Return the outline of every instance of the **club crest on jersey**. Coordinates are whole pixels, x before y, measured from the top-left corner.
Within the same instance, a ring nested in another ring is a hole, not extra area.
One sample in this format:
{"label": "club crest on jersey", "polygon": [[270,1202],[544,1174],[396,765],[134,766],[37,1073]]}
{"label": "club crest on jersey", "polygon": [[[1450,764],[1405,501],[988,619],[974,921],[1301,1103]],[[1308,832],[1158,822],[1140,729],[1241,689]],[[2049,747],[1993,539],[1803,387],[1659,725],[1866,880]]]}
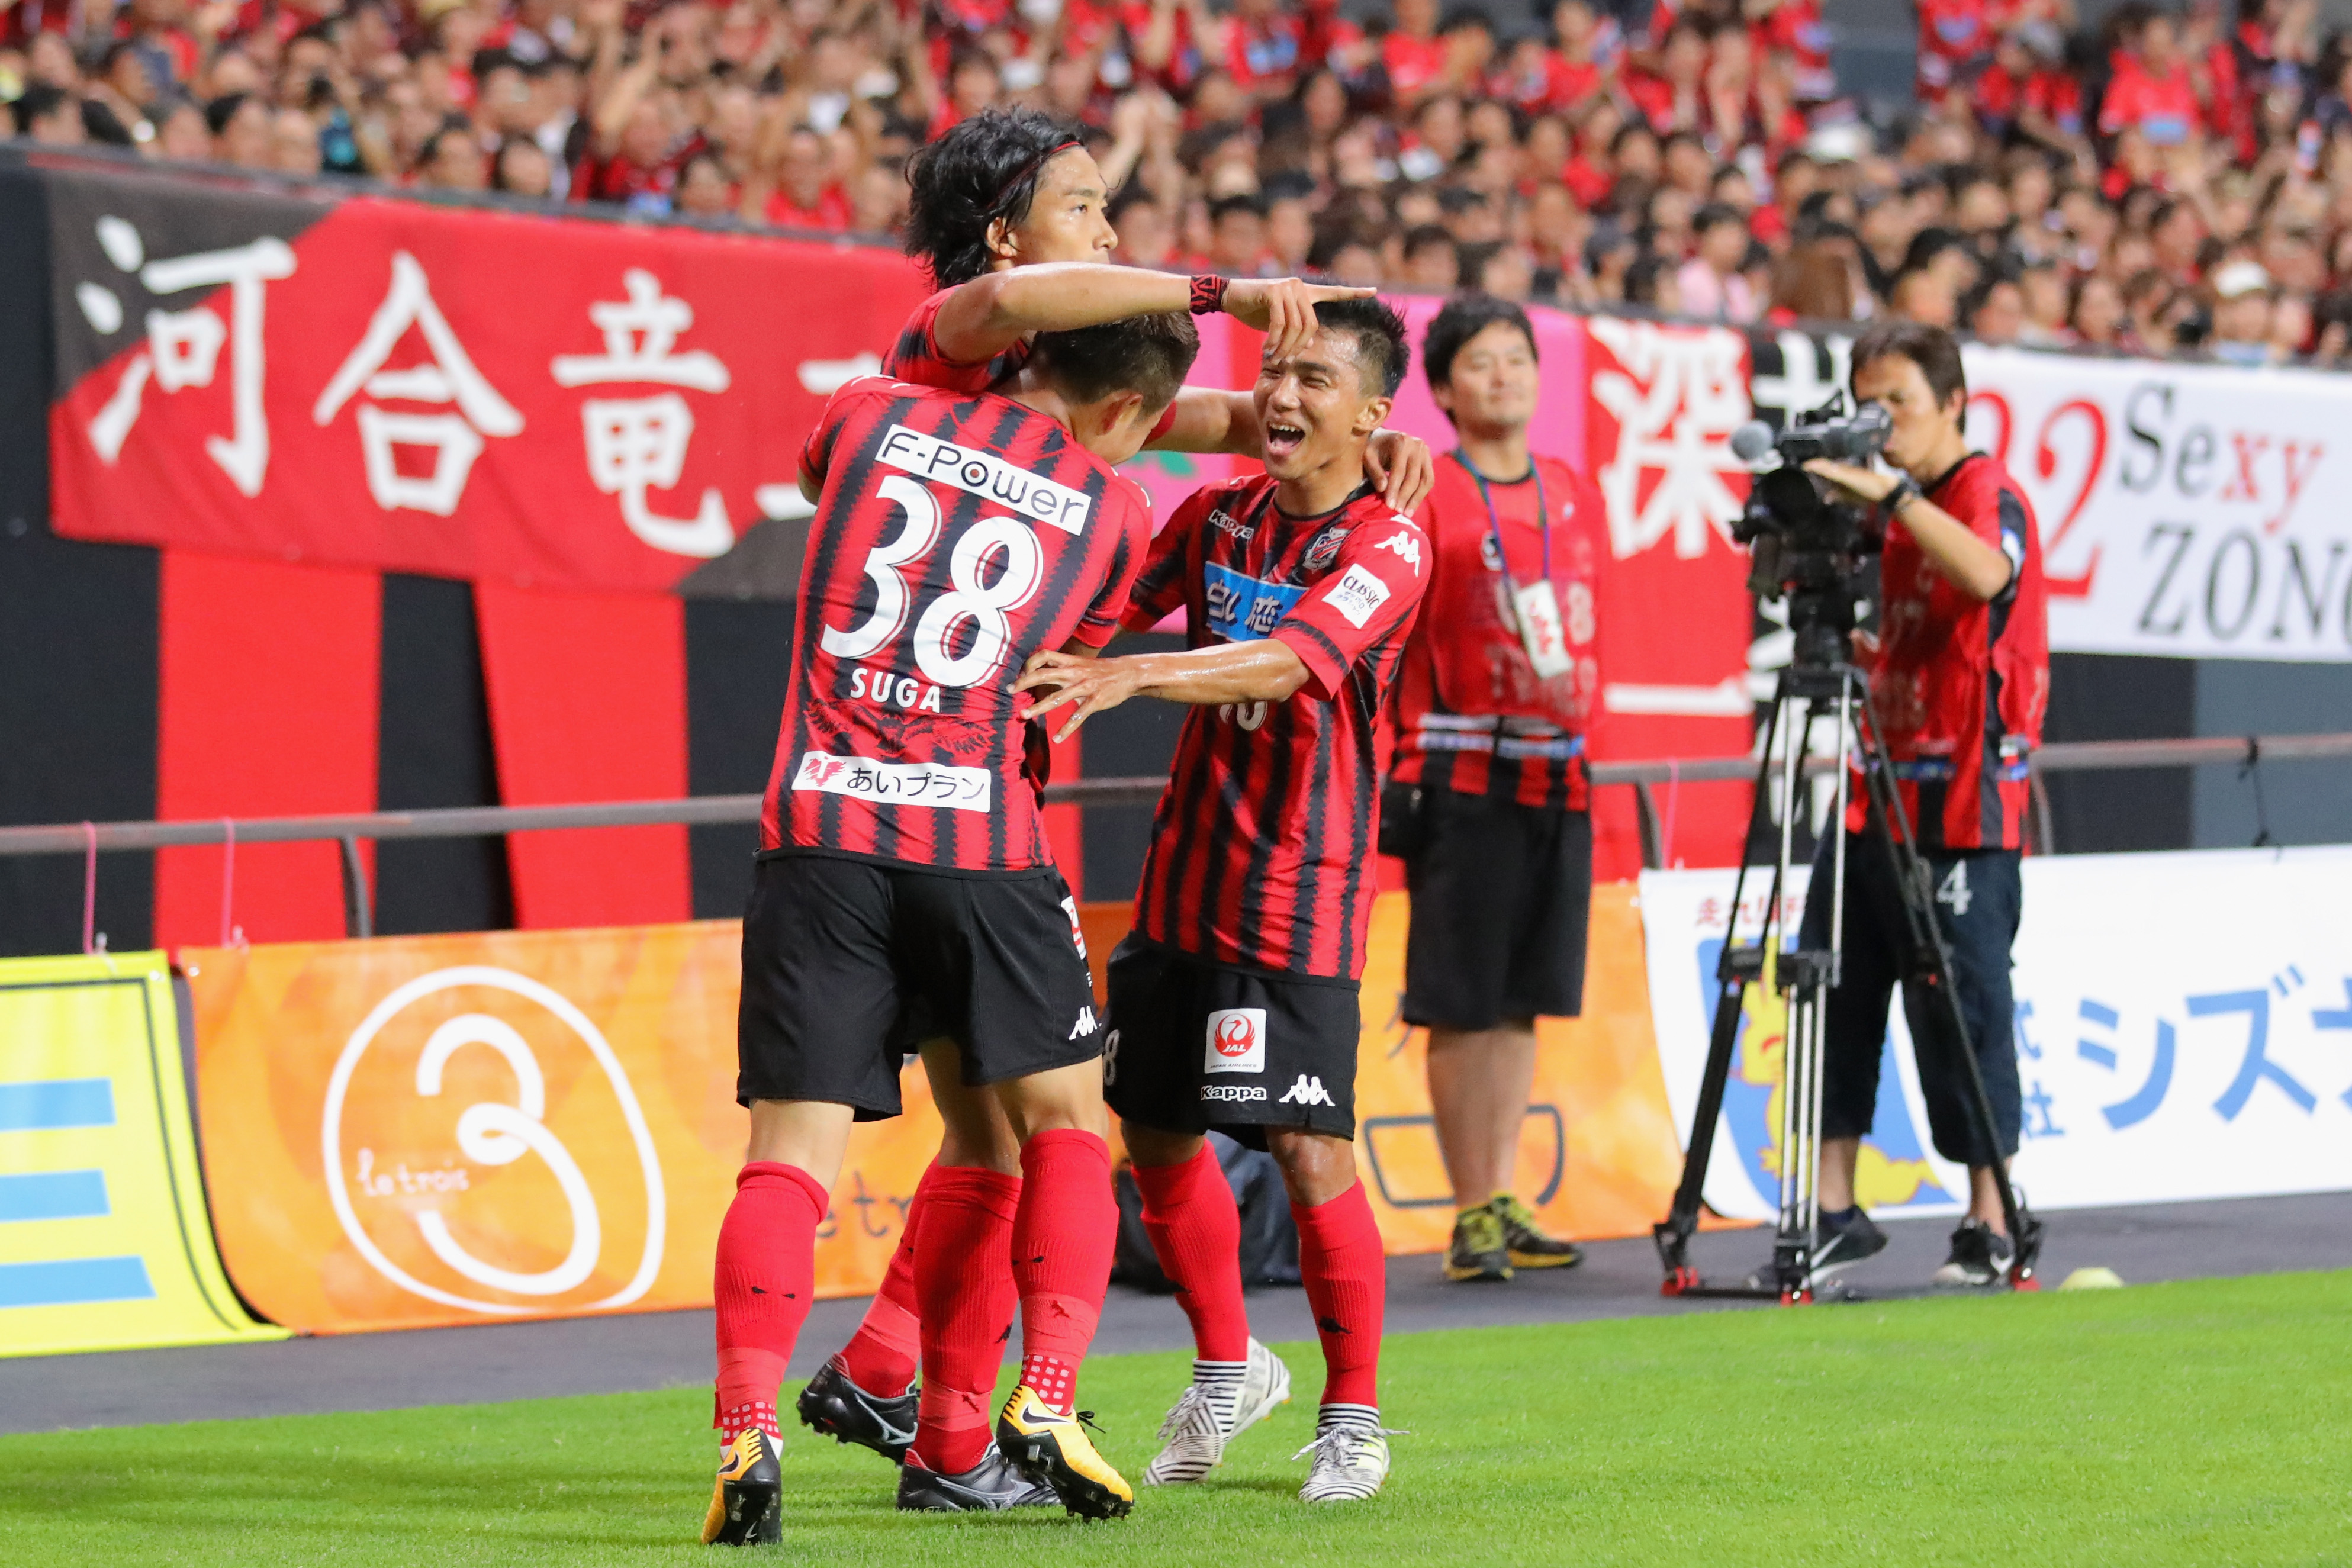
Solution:
{"label": "club crest on jersey", "polygon": [[1412,567],[1416,576],[1421,573],[1422,557],[1419,541],[1411,528],[1400,528],[1393,535],[1378,542],[1374,548],[1390,550]]}
{"label": "club crest on jersey", "polygon": [[1013,465],[994,454],[965,447],[893,423],[876,455],[877,461],[931,482],[950,485],[1075,535],[1083,531],[1091,511],[1091,497]]}
{"label": "club crest on jersey", "polygon": [[1203,1071],[1208,1073],[1264,1072],[1265,1064],[1266,1009],[1255,1008],[1214,1010],[1207,1018]]}
{"label": "club crest on jersey", "polygon": [[1329,526],[1311,542],[1301,560],[1301,569],[1310,572],[1324,571],[1334,562],[1349,531],[1346,525]]}

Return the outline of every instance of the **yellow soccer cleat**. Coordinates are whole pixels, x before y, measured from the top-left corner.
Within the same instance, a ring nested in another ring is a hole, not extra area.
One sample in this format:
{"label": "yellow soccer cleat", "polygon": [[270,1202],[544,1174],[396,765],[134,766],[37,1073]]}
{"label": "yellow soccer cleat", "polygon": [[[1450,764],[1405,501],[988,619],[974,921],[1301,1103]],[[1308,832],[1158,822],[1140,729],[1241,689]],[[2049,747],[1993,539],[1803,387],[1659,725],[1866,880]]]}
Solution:
{"label": "yellow soccer cleat", "polygon": [[1052,1408],[1025,1384],[1016,1386],[998,1417],[994,1432],[999,1448],[1029,1479],[1050,1487],[1069,1512],[1088,1520],[1124,1517],[1133,1507],[1133,1492],[1128,1482],[1097,1453],[1083,1427],[1087,1414],[1066,1415]]}
{"label": "yellow soccer cleat", "polygon": [[781,1468],[775,1440],[758,1428],[744,1431],[722,1450],[722,1458],[700,1539],[706,1544],[740,1545],[774,1543],[781,1540]]}

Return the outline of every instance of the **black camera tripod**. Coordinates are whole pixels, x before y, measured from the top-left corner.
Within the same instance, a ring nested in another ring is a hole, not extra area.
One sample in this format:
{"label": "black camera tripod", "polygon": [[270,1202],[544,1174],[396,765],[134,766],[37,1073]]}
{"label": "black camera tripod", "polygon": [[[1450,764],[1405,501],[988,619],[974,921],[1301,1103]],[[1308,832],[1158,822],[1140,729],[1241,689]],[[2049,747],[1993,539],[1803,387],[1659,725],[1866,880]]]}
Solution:
{"label": "black camera tripod", "polygon": [[[1778,768],[1782,808],[1769,899],[1755,943],[1742,945],[1737,929],[1749,869],[1744,852],[1717,968],[1718,989],[1710,1043],[1681,1179],[1668,1217],[1653,1228],[1668,1295],[1776,1299],[1789,1303],[1816,1301],[1822,1075],[1828,993],[1838,981],[1844,894],[1850,742],[1860,745],[1870,831],[1892,859],[1905,912],[1906,982],[1926,988],[1931,1036],[1917,1046],[1955,1051],[1964,1069],[1969,1120],[1979,1146],[1997,1149],[1992,1113],[1952,978],[1950,954],[1934,911],[1929,867],[1920,855],[1869,700],[1866,674],[1841,658],[1843,634],[1816,622],[1800,631],[1796,661],[1780,672],[1764,737],[1745,846],[1768,826],[1769,786]],[[1748,984],[1772,985],[1786,997],[1778,1228],[1770,1269],[1737,1286],[1706,1284],[1688,1259],[1742,1012],[1742,993]],[[1832,845],[1829,885],[1814,882],[1807,896],[1832,899],[1827,949],[1785,948],[1781,906],[1790,874],[1795,821],[1818,718],[1834,718]],[[2003,1166],[1991,1166],[2015,1255],[2005,1280],[2011,1289],[2033,1290],[2042,1227],[2017,1199]]]}

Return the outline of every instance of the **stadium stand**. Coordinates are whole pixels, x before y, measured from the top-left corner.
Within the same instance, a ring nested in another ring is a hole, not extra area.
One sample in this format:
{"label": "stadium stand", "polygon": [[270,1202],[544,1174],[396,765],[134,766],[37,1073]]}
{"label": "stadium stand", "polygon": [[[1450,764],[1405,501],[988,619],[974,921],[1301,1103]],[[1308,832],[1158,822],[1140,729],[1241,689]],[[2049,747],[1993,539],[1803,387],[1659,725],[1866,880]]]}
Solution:
{"label": "stadium stand", "polygon": [[[1918,0],[1915,80],[1903,81],[1891,7],[1807,0],[1565,0],[1551,10],[1399,0],[1389,9],[1317,0],[133,0],[124,7],[26,0],[0,11],[0,84],[21,137],[119,143],[152,157],[546,202],[614,202],[643,215],[827,231],[890,232],[904,214],[903,160],[916,145],[984,105],[1024,102],[1082,120],[1115,183],[1124,259],[1148,265],[1276,275],[1313,270],[1360,281],[1744,319],[1837,319],[1892,312],[1961,326],[1983,341],[2337,364],[2352,345],[2352,55],[2310,0],[2201,0],[2182,11],[2058,0]],[[1700,259],[1699,218],[1719,205],[1747,221],[1746,254]]]}

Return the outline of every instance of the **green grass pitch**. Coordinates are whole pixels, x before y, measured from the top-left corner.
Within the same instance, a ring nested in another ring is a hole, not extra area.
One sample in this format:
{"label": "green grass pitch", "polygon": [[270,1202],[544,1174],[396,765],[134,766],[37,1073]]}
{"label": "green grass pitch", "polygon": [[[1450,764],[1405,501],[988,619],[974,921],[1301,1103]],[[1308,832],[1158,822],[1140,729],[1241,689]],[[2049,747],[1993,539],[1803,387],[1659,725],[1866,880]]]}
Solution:
{"label": "green grass pitch", "polygon": [[[1295,1500],[1320,1369],[1312,1346],[1286,1346],[1299,1397],[1244,1438],[1207,1484],[1145,1494],[1129,1521],[1092,1526],[1044,1511],[975,1519],[898,1516],[883,1463],[797,1430],[787,1437],[786,1542],[768,1561],[985,1564],[1544,1563],[2279,1564],[2352,1563],[2352,1273],[2287,1275],[2039,1297],[1913,1301],[1398,1336],[1387,1347],[1383,1395],[1396,1459],[1388,1492],[1369,1503],[1310,1510]],[[704,1390],[344,1416],[290,1417],[0,1438],[0,1563],[10,1564],[632,1564],[712,1561],[694,1542],[715,1451]],[[1132,1479],[1188,1364],[1180,1354],[1097,1358],[1080,1389],[1109,1432],[1103,1449]]]}

